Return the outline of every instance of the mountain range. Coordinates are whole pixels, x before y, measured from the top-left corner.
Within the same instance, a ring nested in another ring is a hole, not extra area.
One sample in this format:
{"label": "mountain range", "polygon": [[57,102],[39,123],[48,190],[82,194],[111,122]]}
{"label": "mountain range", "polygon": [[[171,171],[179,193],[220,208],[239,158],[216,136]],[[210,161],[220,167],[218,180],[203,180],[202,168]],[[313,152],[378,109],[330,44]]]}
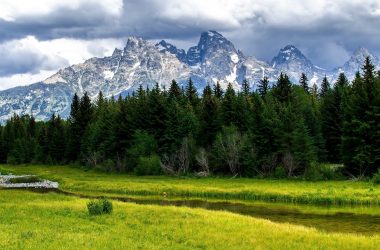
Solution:
{"label": "mountain range", "polygon": [[66,118],[69,114],[72,96],[76,93],[80,96],[87,92],[91,98],[96,98],[100,90],[107,97],[120,95],[124,96],[135,90],[141,85],[145,87],[152,87],[157,82],[161,88],[168,89],[172,80],[177,80],[180,85],[185,85],[191,77],[199,92],[208,84],[214,85],[218,81],[224,89],[230,82],[236,90],[240,89],[242,82],[245,78],[253,89],[263,76],[267,76],[271,83],[275,82],[281,72],[287,73],[293,83],[297,83],[301,73],[306,73],[311,84],[319,84],[326,75],[330,81],[334,81],[340,72],[344,72],[351,81],[360,68],[366,56],[370,57],[376,68],[380,69],[380,60],[364,48],[357,49],[346,63],[341,67],[330,70],[323,69],[315,65],[298,49],[292,45],[288,45],[281,49],[271,62],[260,61],[254,57],[244,55],[240,50],[236,49],[233,43],[216,31],[208,31],[201,34],[198,44],[189,48],[187,52],[163,40],[156,44],[141,38],[130,37],[123,49],[115,49],[112,55],[104,58],[91,58],[82,63],[62,69],[53,75],[41,82],[0,91],[0,122],[7,120],[15,113],[32,115],[38,120],[46,120],[54,113]]}

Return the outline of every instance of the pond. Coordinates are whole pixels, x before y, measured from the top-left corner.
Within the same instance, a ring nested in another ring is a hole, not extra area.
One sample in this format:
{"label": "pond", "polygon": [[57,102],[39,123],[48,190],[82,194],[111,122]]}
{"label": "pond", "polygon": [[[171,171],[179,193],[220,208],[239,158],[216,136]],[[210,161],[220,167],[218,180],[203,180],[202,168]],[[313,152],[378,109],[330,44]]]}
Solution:
{"label": "pond", "polygon": [[[358,209],[358,207],[352,207],[316,206],[272,203],[256,202],[244,203],[225,201],[186,200],[172,200],[160,197],[150,199],[140,198],[113,197],[112,199],[124,202],[131,202],[142,205],[179,206],[194,208],[200,208],[210,210],[227,211],[253,217],[267,219],[274,222],[288,223],[310,227],[313,227],[319,230],[328,232],[351,233],[366,235],[380,234],[380,207],[365,207],[363,211],[378,211],[373,214],[367,214],[364,212],[358,213],[351,209]],[[55,189],[33,189],[33,191],[44,192],[55,192],[67,195],[76,196],[83,198],[100,198],[71,193]]]}

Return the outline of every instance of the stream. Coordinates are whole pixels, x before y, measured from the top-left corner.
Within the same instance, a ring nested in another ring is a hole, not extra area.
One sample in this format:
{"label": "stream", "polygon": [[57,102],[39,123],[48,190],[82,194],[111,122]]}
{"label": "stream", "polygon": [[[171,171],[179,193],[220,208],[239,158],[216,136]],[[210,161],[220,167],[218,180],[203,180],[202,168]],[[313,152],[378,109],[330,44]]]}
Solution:
{"label": "stream", "polygon": [[[313,227],[319,230],[327,232],[352,233],[366,235],[374,235],[380,233],[380,215],[360,214],[347,212],[328,212],[332,207],[299,205],[289,204],[279,204],[259,202],[245,203],[239,203],[224,201],[219,202],[214,201],[194,200],[170,200],[165,198],[147,199],[120,197],[107,197],[110,199],[125,202],[130,202],[142,205],[176,206],[181,207],[200,208],[209,210],[226,211],[234,213],[258,218],[267,219],[274,222],[295,224],[309,227]],[[77,194],[64,191],[57,189],[27,189],[36,192],[53,192],[61,194],[83,198],[101,198],[97,197]],[[313,213],[304,209],[308,207],[313,208]],[[373,207],[373,209],[380,209],[380,207]]]}

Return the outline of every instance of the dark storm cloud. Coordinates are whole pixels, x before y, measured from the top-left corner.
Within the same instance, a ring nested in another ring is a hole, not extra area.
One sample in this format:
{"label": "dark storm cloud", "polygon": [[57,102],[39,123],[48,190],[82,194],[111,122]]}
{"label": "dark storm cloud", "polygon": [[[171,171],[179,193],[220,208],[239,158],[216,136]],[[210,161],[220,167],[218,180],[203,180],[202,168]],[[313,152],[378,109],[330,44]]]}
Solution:
{"label": "dark storm cloud", "polygon": [[269,61],[278,51],[282,47],[288,44],[293,44],[299,47],[312,61],[321,66],[329,68],[337,66],[344,62],[352,51],[360,46],[365,46],[379,55],[380,51],[379,41],[380,33],[380,5],[377,0],[359,1],[331,0],[309,1],[294,0],[286,1],[264,0],[257,1],[251,0],[221,1],[211,0],[184,0],[180,1],[170,0],[124,0],[122,11],[118,14],[108,12],[95,1],[85,1],[76,8],[58,7],[53,11],[39,15],[27,15],[18,17],[11,21],[0,20],[0,41],[6,41],[12,39],[20,39],[30,34],[41,40],[60,38],[96,39],[101,38],[124,38],[128,36],[139,36],[149,39],[167,39],[185,41],[184,43],[196,43],[197,38],[202,31],[210,29],[216,30],[224,34],[247,54]]}
{"label": "dark storm cloud", "polygon": [[[64,38],[68,37],[79,38],[95,38],[101,36],[114,36],[114,34],[109,31],[117,20],[111,15],[103,10],[99,5],[92,3],[73,9],[64,6],[56,9],[44,15],[40,15],[22,16],[13,21],[0,20],[0,30],[2,30],[0,37],[1,40],[19,39],[29,35],[32,35],[41,40],[48,40],[58,38]],[[98,30],[103,30],[103,33],[93,34],[93,33]]]}
{"label": "dark storm cloud", "polygon": [[164,37],[175,39],[198,36],[200,32],[211,28],[223,31],[229,26],[228,21],[223,22],[202,16],[196,19],[184,16],[179,20],[165,15],[165,5],[160,1],[143,0],[137,1],[126,0],[123,4],[123,9],[121,15],[112,15],[95,3],[86,3],[74,9],[65,6],[57,8],[53,11],[43,15],[22,16],[13,21],[0,20],[0,30],[2,30],[0,40],[19,39],[31,34],[41,40],[46,40],[58,38],[75,38],[84,39],[107,38],[117,38],[131,36],[141,36],[148,39],[152,39]]}

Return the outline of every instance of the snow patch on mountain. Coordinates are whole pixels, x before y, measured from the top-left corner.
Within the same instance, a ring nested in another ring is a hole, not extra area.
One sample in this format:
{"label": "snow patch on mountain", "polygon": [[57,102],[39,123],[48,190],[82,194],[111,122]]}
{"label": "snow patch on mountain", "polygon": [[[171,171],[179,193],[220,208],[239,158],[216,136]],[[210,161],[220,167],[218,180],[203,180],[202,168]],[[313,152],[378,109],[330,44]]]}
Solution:
{"label": "snow patch on mountain", "polygon": [[236,64],[239,62],[239,58],[237,54],[232,54],[230,57],[232,62]]}
{"label": "snow patch on mountain", "polygon": [[51,84],[59,82],[66,83],[66,79],[65,81],[61,76],[56,74],[57,75],[54,75],[50,77],[43,81],[44,82],[42,83]]}
{"label": "snow patch on mountain", "polygon": [[114,74],[114,72],[109,70],[105,70],[103,73],[105,79],[109,80],[113,78]]}
{"label": "snow patch on mountain", "polygon": [[308,77],[310,87],[314,84],[319,85],[325,75],[332,82],[340,72],[344,72],[350,80],[355,76],[356,70],[360,69],[365,57],[369,56],[378,69],[380,69],[380,60],[364,48],[359,48],[342,67],[330,71],[314,65],[302,52],[293,45],[288,45],[281,49],[269,64],[254,57],[245,55],[240,51],[236,49],[232,42],[216,31],[202,32],[197,45],[190,47],[187,52],[163,40],[156,44],[138,37],[130,37],[123,49],[116,48],[110,57],[98,58],[91,58],[82,63],[62,69],[42,82],[26,86],[0,91],[0,123],[10,118],[13,114],[30,114],[41,120],[46,120],[54,113],[68,118],[70,108],[71,98],[75,92],[80,96],[87,92],[92,99],[96,98],[100,90],[107,97],[120,95],[124,96],[134,91],[140,86],[152,88],[157,82],[161,88],[169,88],[171,81],[175,78],[183,87],[191,77],[200,94],[206,84],[215,84],[219,82],[222,88],[226,88],[230,82],[234,89],[240,91],[243,80],[247,80],[252,89],[255,89],[258,83],[264,76],[268,77],[271,84],[275,83],[281,72],[287,73],[293,83],[298,84],[301,73],[305,73]]}

